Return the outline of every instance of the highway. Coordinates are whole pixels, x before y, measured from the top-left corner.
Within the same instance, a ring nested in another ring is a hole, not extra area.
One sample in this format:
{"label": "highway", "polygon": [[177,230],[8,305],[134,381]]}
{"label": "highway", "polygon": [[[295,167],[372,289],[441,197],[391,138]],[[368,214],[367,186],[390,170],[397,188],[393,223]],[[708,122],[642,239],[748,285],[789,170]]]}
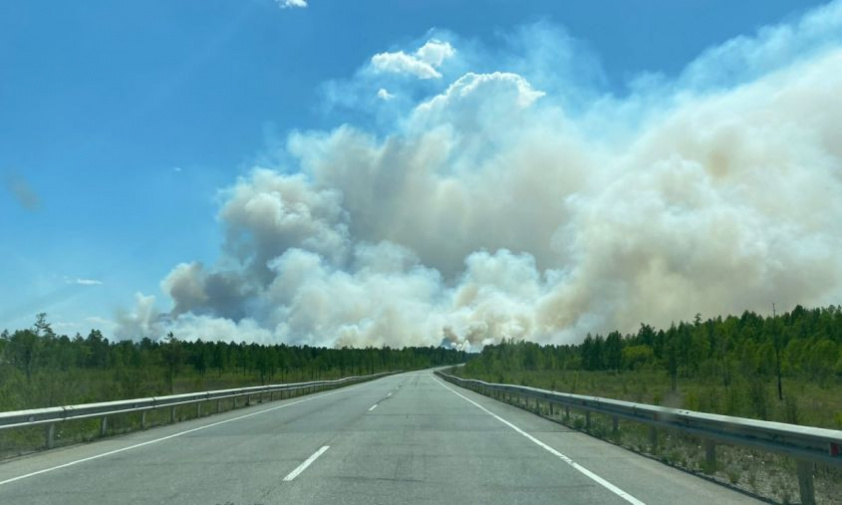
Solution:
{"label": "highway", "polygon": [[4,504],[191,504],[214,505],[326,504],[629,504],[680,504],[758,503],[762,502],[512,407],[441,381],[428,371],[401,374],[323,393],[249,407],[191,421],[32,455],[0,463],[0,502]]}

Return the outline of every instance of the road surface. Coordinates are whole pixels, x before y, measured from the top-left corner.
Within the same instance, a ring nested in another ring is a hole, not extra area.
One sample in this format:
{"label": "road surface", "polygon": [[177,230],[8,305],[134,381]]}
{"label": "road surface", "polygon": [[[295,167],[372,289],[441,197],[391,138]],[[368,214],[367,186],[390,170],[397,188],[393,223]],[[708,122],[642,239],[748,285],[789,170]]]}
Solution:
{"label": "road surface", "polygon": [[58,505],[135,504],[264,505],[277,504],[545,504],[757,504],[756,500],[512,407],[441,381],[428,371],[402,374],[323,393],[251,407],[191,421],[51,451],[0,463],[0,504]]}

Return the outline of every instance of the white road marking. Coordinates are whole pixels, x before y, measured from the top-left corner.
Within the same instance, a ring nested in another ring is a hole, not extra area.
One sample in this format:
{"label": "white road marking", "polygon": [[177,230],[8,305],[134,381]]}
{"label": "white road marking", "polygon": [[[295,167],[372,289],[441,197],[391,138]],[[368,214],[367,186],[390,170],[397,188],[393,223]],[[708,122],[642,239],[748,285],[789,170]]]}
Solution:
{"label": "white road marking", "polygon": [[293,480],[305,470],[319,457],[325,452],[329,449],[329,446],[322,446],[322,447],[301,464],[295,469],[282,480],[288,482]]}
{"label": "white road marking", "polygon": [[645,503],[635,498],[626,492],[584,467],[574,461],[569,457],[565,455],[519,428],[510,422],[495,414],[484,407],[449,387],[433,376],[433,380],[444,388],[475,406],[511,428],[528,439],[562,460],[575,469],[633,505],[645,505]]}
{"label": "white road marking", "polygon": [[392,396],[392,392],[389,392],[387,395],[387,397],[391,397]]}
{"label": "white road marking", "polygon": [[375,404],[367,410],[369,411],[369,412],[374,410],[378,405],[379,404]]}
{"label": "white road marking", "polygon": [[372,384],[375,381],[368,381],[362,384],[356,385],[338,389],[334,391],[307,397],[303,399],[273,407],[217,422],[190,429],[163,437],[114,450],[51,467],[0,481],[0,486],[31,477],[83,463],[160,442],[216,426],[270,412],[313,400],[356,389],[358,387]]}

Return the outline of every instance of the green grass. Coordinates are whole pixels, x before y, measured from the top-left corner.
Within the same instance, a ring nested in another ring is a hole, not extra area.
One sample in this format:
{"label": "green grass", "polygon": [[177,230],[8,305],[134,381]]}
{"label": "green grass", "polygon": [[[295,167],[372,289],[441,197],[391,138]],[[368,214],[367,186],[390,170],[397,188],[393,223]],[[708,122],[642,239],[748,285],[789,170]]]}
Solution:
{"label": "green grass", "polygon": [[784,401],[778,401],[774,380],[741,377],[732,380],[730,386],[723,386],[721,381],[698,379],[679,379],[676,390],[672,391],[669,377],[663,371],[653,370],[628,371],[620,373],[596,371],[518,371],[489,374],[475,373],[469,374],[463,369],[456,368],[455,373],[460,376],[494,382],[525,385],[561,392],[603,397],[718,414],[770,420],[842,430],[842,381],[829,382],[821,385],[805,379],[785,378],[783,382]]}

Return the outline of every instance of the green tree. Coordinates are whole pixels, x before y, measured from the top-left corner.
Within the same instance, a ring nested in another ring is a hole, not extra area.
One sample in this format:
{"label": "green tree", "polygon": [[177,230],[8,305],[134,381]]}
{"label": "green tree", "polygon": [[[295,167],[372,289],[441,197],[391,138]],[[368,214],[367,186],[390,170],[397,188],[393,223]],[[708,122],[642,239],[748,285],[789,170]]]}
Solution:
{"label": "green tree", "polygon": [[169,332],[160,347],[161,357],[166,370],[166,379],[168,388],[170,393],[174,393],[174,379],[182,367],[185,359],[185,354],[182,342],[178,340],[172,332]]}
{"label": "green tree", "polygon": [[622,360],[624,368],[631,370],[635,370],[654,361],[654,350],[648,345],[642,344],[625,347],[622,351]]}
{"label": "green tree", "polygon": [[623,365],[622,346],[622,338],[620,332],[614,331],[609,333],[605,341],[605,363],[608,369],[616,371],[621,370]]}

